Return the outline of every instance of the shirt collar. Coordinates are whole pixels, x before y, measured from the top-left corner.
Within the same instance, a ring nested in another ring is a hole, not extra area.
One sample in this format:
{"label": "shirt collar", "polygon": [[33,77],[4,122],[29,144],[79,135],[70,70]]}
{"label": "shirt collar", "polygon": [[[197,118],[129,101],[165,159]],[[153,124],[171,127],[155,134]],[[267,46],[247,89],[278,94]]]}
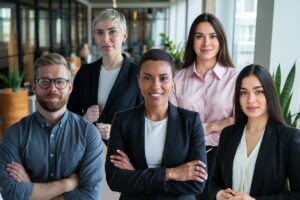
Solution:
{"label": "shirt collar", "polygon": [[218,78],[218,79],[222,79],[224,76],[227,70],[227,68],[223,66],[218,63],[217,63],[213,69],[212,70],[214,73]]}
{"label": "shirt collar", "polygon": [[[213,74],[215,74],[218,79],[222,79],[223,78],[225,73],[226,73],[227,69],[228,68],[224,67],[218,63],[217,63],[213,69],[211,70]],[[193,62],[193,63],[187,70],[188,76],[190,76],[194,75],[198,76],[196,70],[195,62]]]}
{"label": "shirt collar", "polygon": [[[38,122],[42,127],[47,126],[47,124],[43,116],[37,111],[35,112],[35,116]],[[63,127],[62,126],[66,121],[68,117],[69,113],[69,112],[70,111],[66,110],[62,117],[53,127],[58,125],[59,127]]]}

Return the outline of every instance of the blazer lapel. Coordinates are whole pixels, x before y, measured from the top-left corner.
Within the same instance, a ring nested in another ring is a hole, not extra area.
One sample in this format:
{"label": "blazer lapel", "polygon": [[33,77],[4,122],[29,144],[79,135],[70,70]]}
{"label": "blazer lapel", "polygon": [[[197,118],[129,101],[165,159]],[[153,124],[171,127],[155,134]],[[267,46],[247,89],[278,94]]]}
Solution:
{"label": "blazer lapel", "polygon": [[144,108],[144,104],[143,104],[139,106],[135,115],[134,118],[131,123],[132,129],[132,133],[131,138],[133,142],[132,145],[132,154],[135,154],[136,165],[141,169],[145,169],[148,168],[145,155],[145,121]]}
{"label": "blazer lapel", "polygon": [[226,174],[228,175],[224,176],[227,178],[226,182],[230,188],[231,186],[232,188],[232,177],[233,173],[232,169],[233,163],[237,148],[240,143],[242,137],[244,126],[244,124],[237,126],[236,130],[228,137],[232,137],[233,138],[227,141],[232,141],[232,143],[228,144],[226,144],[228,148],[227,149],[226,155],[228,155],[228,157],[224,158],[225,162],[225,166]]}
{"label": "blazer lapel", "polygon": [[274,127],[268,123],[267,128],[266,126],[265,132],[263,136],[260,148],[258,154],[255,166],[252,182],[251,186],[250,195],[256,196],[257,193],[261,185],[263,176],[262,175],[266,169],[265,165],[267,164],[270,157],[269,154],[270,150],[274,149],[275,142],[276,138],[275,139],[272,133],[274,128]]}
{"label": "blazer lapel", "polygon": [[90,100],[91,98],[91,105],[98,105],[98,91],[99,81],[100,73],[102,62],[102,58],[96,62],[94,66],[90,66],[93,67],[93,70],[91,70],[90,78],[91,84],[90,83],[91,91],[93,91],[89,94],[91,94]]}
{"label": "blazer lapel", "polygon": [[169,166],[170,163],[173,163],[173,156],[177,156],[175,155],[174,154],[174,148],[176,148],[176,142],[174,142],[176,139],[180,131],[180,123],[179,114],[176,107],[169,103],[168,111],[168,115],[167,130],[164,148],[163,152],[163,156],[161,164],[161,166]]}
{"label": "blazer lapel", "polygon": [[[119,87],[123,84],[126,84],[126,77],[128,77],[130,62],[127,58],[123,56],[124,58],[124,60],[118,75],[116,80],[111,90],[107,99],[107,102],[104,109],[105,110],[109,109],[111,104],[116,97],[117,99],[116,95],[117,95],[123,91],[119,91],[121,87]],[[106,111],[102,111],[104,112]]]}

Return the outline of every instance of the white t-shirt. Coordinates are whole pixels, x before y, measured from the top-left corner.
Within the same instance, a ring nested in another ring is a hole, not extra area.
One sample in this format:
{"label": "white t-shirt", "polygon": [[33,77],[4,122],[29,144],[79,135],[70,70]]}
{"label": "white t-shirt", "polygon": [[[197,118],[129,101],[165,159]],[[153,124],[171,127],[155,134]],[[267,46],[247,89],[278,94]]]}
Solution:
{"label": "white t-shirt", "polygon": [[245,194],[250,194],[251,187],[254,171],[257,158],[263,136],[262,136],[257,144],[249,156],[250,157],[247,156],[246,135],[246,128],[244,128],[244,130],[240,143],[238,147],[234,158],[233,165],[232,181],[233,187],[232,186],[233,191],[247,193]]}
{"label": "white t-shirt", "polygon": [[116,80],[118,75],[121,68],[121,67],[116,68],[112,70],[106,70],[102,65],[101,67],[99,80],[98,91],[98,105],[100,105],[103,109],[105,105],[110,92]]}
{"label": "white t-shirt", "polygon": [[162,160],[165,142],[167,130],[167,118],[160,121],[152,121],[145,117],[145,154],[147,163],[149,168],[157,168],[161,166],[161,162]]}

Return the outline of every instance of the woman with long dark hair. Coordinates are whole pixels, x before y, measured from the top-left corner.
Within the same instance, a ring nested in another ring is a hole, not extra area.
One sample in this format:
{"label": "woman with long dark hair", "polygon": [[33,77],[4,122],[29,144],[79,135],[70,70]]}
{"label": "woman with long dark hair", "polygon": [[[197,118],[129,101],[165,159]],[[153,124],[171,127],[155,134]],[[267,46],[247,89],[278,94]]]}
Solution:
{"label": "woman with long dark hair", "polygon": [[282,115],[274,84],[271,75],[264,67],[254,64],[245,67],[240,73],[236,81],[235,98],[235,124],[223,129],[210,182],[209,189],[211,199],[222,200],[230,199],[231,200],[272,200],[277,199],[283,200],[300,199],[300,175],[299,171],[300,165],[300,130],[285,125]]}
{"label": "woman with long dark hair", "polygon": [[[226,126],[230,125],[234,122],[233,113],[233,98],[235,82],[238,72],[234,67],[230,57],[227,45],[226,36],[222,24],[213,14],[203,13],[195,19],[191,26],[186,46],[184,57],[183,69],[176,73],[175,78],[175,86],[170,98],[170,102],[179,107],[198,112],[201,120],[205,135],[205,139],[207,155],[208,169],[208,176],[210,174],[219,140],[221,130]],[[207,187],[199,197],[200,200],[208,200],[209,198]]]}

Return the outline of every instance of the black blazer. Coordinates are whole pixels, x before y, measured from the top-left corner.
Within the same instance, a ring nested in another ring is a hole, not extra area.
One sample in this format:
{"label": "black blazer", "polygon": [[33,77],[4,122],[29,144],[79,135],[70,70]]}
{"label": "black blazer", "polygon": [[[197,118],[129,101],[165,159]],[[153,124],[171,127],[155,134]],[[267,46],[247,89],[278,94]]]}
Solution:
{"label": "black blazer", "polygon": [[[145,118],[144,111],[144,104],[129,110],[117,113],[113,121],[106,160],[105,166],[107,182],[109,186],[113,191],[117,191],[122,193],[120,199],[132,200],[163,199],[172,199],[191,200],[195,199],[194,195],[201,193],[204,187],[205,183],[193,181],[180,182],[174,181],[165,181],[165,172],[166,168],[178,166],[186,162],[194,160],[200,160],[206,163],[205,142],[202,127],[198,113],[178,108],[169,103],[168,113],[167,132],[163,154],[162,162],[160,168],[148,168],[145,156],[144,135]],[[136,169],[135,171],[124,170],[116,168],[110,161],[110,156],[114,154],[118,148],[125,152]]]}
{"label": "black blazer", "polygon": [[[100,116],[98,121],[103,123],[107,123],[111,124],[112,120],[114,116],[115,112],[120,111],[139,105],[142,101],[142,97],[138,86],[137,75],[137,68],[136,64],[132,63],[124,54],[124,61],[122,65],[118,76],[110,92],[105,106]],[[94,63],[83,65],[77,73],[75,77],[73,86],[73,90],[70,96],[67,107],[71,111],[76,113],[80,115],[84,115],[90,106],[98,104],[98,86],[101,66],[102,64],[102,58]]]}
{"label": "black blazer", "polygon": [[[296,129],[284,125],[271,122],[268,122],[259,151],[255,166],[250,195],[258,200],[300,200],[300,130]],[[232,169],[234,157],[242,136],[245,124],[228,126],[222,131],[214,165],[213,172],[209,186],[209,191],[211,199],[215,199],[217,192],[222,189],[232,188]],[[289,178],[290,190],[292,191],[288,191],[286,179]]]}

